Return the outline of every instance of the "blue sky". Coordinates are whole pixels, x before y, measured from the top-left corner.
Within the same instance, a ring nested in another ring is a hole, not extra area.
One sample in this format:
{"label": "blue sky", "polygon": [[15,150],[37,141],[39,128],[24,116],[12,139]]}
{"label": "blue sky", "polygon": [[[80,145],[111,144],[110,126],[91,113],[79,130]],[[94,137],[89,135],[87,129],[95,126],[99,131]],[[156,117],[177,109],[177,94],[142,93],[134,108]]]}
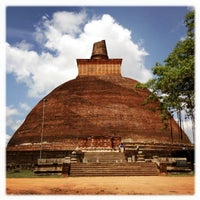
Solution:
{"label": "blue sky", "polygon": [[[6,97],[7,115],[6,130],[8,139],[11,136],[23,121],[32,108],[36,105],[39,100],[60,84],[76,77],[77,73],[76,62],[76,58],[90,58],[93,43],[102,39],[106,39],[108,53],[110,58],[118,57],[123,58],[122,75],[143,82],[152,77],[151,69],[156,62],[163,62],[178,41],[183,39],[186,35],[186,29],[183,22],[185,14],[192,8],[181,6],[177,7],[173,6],[169,7],[130,7],[30,7],[10,7],[8,6],[6,10],[6,40],[7,44],[6,73]],[[190,128],[186,124],[185,129]]]}

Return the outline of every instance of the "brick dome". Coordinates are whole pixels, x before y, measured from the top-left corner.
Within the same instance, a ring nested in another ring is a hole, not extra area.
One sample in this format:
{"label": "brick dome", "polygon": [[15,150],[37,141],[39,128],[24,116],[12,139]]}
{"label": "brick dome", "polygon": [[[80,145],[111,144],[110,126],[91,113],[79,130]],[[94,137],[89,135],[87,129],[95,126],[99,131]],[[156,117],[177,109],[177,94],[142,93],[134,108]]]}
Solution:
{"label": "brick dome", "polygon": [[[167,122],[167,128],[162,121],[160,112],[157,109],[159,105],[159,102],[144,105],[145,101],[149,94],[148,90],[135,89],[135,85],[138,81],[118,76],[109,77],[83,76],[62,84],[45,97],[47,100],[45,104],[43,138],[43,142],[50,143],[62,143],[68,147],[67,141],[71,141],[71,139],[86,138],[93,136],[119,137],[123,140],[127,140],[137,142],[155,142],[164,143],[172,141],[171,134],[171,129],[169,121]],[[41,129],[43,109],[43,100],[41,100],[30,113],[29,113],[24,122],[11,139],[8,145],[19,145],[25,143],[39,143],[41,138]],[[174,119],[172,122],[173,142],[189,143],[189,140],[185,134],[181,142],[179,129]]]}
{"label": "brick dome", "polygon": [[122,77],[120,71],[121,59],[78,59],[79,74],[77,78],[61,85],[56,88],[39,102],[28,115],[23,123],[15,133],[8,144],[8,148],[28,144],[29,148],[33,148],[41,142],[50,146],[51,150],[61,147],[65,149],[70,149],[92,147],[106,147],[110,145],[107,141],[106,145],[104,140],[114,140],[122,142],[162,143],[181,143],[190,144],[190,141],[184,132],[181,140],[179,127],[174,120],[162,122],[160,111],[158,109],[160,103],[156,102],[145,104],[146,99],[150,93],[148,90],[136,89],[135,86],[138,82],[131,79]]}

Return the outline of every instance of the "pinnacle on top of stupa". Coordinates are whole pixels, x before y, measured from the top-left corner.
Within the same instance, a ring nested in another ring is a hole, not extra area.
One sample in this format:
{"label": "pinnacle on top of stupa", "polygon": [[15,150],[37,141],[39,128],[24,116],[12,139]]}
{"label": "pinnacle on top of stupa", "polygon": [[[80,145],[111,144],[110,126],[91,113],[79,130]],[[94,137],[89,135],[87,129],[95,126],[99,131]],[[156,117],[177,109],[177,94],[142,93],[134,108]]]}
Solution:
{"label": "pinnacle on top of stupa", "polygon": [[103,41],[96,42],[93,44],[93,48],[92,52],[91,59],[108,59],[107,48],[106,49],[106,44],[105,40],[101,40]]}

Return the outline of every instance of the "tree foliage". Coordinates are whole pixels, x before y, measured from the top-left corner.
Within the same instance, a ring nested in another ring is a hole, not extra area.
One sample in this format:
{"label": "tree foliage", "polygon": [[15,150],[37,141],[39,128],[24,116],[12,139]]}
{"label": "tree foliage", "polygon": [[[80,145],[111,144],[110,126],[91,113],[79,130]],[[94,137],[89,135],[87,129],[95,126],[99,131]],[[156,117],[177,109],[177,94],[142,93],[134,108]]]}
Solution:
{"label": "tree foliage", "polygon": [[[195,97],[194,90],[194,83],[195,83],[194,79],[195,75],[194,68],[195,63],[194,58],[195,53],[194,38],[194,11],[190,11],[185,17],[184,23],[185,23],[187,30],[187,35],[185,39],[178,42],[173,50],[164,61],[164,65],[160,63],[156,63],[152,69],[154,76],[154,78],[150,80],[142,86],[149,88],[152,92],[151,96],[148,98],[152,99],[152,96],[159,98],[162,103],[163,118],[171,117],[163,110],[168,110],[172,114],[176,112],[180,115],[181,111],[185,110],[187,114],[187,117],[191,118],[194,124],[194,110],[195,106],[194,97]],[[181,115],[180,118],[181,121]]]}

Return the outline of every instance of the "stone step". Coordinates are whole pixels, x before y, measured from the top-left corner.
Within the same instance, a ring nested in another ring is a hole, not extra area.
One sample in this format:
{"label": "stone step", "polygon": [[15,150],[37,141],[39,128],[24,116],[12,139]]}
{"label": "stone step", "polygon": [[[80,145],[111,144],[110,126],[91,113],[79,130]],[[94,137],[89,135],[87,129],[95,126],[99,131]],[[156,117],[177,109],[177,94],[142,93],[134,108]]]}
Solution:
{"label": "stone step", "polygon": [[83,171],[75,171],[70,173],[70,176],[75,176],[79,175],[80,176],[84,175],[88,175],[92,174],[97,175],[97,176],[103,174],[103,175],[105,174],[109,174],[107,175],[113,176],[117,174],[118,175],[125,175],[127,176],[132,175],[145,174],[154,175],[158,175],[157,171],[148,171],[150,170],[143,171],[139,171],[135,170],[137,171],[130,170],[132,171],[122,170],[99,170],[101,171],[95,170],[97,171],[93,170],[94,171],[89,170],[85,170]]}
{"label": "stone step", "polygon": [[105,173],[99,174],[101,173],[95,174],[97,173],[93,174],[89,173],[87,174],[83,174],[69,175],[72,177],[88,177],[92,176],[90,177],[95,176],[93,177],[102,176],[158,176],[158,174],[150,173],[128,173],[129,174],[125,173],[124,174],[122,173],[117,173],[113,174],[115,173],[109,174],[111,173],[107,174]]}
{"label": "stone step", "polygon": [[86,166],[90,167],[92,166],[96,167],[100,166],[98,167],[122,167],[120,166],[127,167],[125,166],[130,167],[151,167],[155,165],[154,163],[150,162],[141,163],[137,162],[131,163],[82,163],[78,162],[80,163],[73,163],[72,166],[75,167],[81,167],[79,166],[88,167]]}
{"label": "stone step", "polygon": [[72,170],[71,169],[70,174],[76,173],[74,172],[79,173],[112,173],[110,172],[115,173],[115,172],[117,173],[121,172],[120,173],[124,172],[125,174],[129,173],[127,174],[132,173],[145,173],[143,172],[147,173],[146,172],[148,173],[153,172],[153,173],[158,171],[152,170],[146,170],[148,169],[144,170],[145,169],[141,170],[123,169],[97,169],[99,170],[95,169],[91,170],[92,169],[84,169],[80,170]]}

